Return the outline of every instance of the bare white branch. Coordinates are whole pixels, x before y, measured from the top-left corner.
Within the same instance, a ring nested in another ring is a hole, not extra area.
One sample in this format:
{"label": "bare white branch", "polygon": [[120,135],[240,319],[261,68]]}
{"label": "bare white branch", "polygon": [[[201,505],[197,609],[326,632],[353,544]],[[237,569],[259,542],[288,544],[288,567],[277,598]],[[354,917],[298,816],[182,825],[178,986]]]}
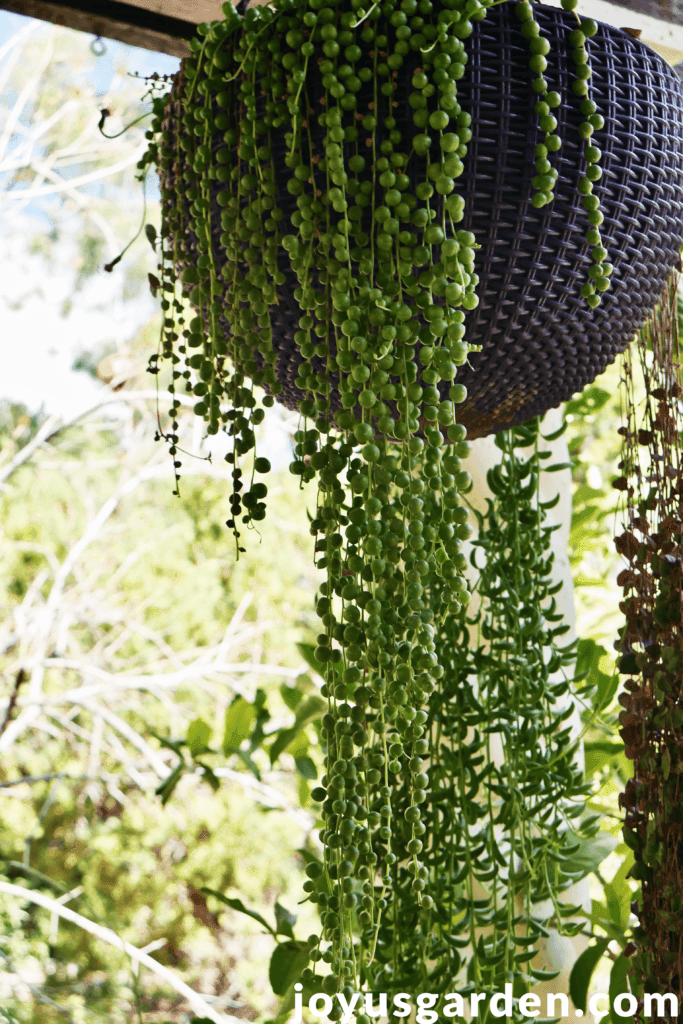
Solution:
{"label": "bare white branch", "polygon": [[59,417],[50,416],[40,428],[32,439],[18,451],[14,458],[6,465],[0,468],[0,483],[5,482],[16,470],[20,466],[29,460],[37,449],[59,428]]}
{"label": "bare white branch", "polygon": [[204,998],[189,987],[169,969],[155,961],[147,954],[119,937],[115,932],[86,918],[67,907],[63,906],[61,902],[36,891],[11,883],[0,881],[0,892],[44,908],[52,914],[67,920],[106,943],[118,949],[132,959],[165,980],[172,988],[186,999],[195,1014],[200,1014],[217,1024],[242,1024],[241,1019],[229,1014],[217,1013]]}

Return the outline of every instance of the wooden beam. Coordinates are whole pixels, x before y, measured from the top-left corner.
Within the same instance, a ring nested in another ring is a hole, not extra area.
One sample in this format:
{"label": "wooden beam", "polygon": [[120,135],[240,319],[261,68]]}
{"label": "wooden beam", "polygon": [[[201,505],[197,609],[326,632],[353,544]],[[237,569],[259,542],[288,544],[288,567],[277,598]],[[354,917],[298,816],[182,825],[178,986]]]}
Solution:
{"label": "wooden beam", "polygon": [[[216,10],[212,17],[222,17],[219,3],[189,3],[148,1],[151,8],[125,3],[119,0],[37,0],[0,0],[0,9],[81,31],[94,36],[114,39],[127,44],[183,58],[190,53],[188,41],[195,34],[196,26],[204,17],[191,18],[196,8]],[[181,10],[184,6],[188,16],[183,18],[161,12],[161,7]]]}
{"label": "wooden beam", "polygon": [[[683,0],[580,0],[580,14],[628,31],[654,50],[674,67],[683,61]],[[546,0],[556,6],[560,6],[560,0]]]}
{"label": "wooden beam", "polygon": [[133,0],[133,6],[143,8],[153,13],[170,16],[194,24],[223,19],[222,4],[225,0]]}
{"label": "wooden beam", "polygon": [[683,0],[609,0],[627,10],[653,18],[660,21],[683,26]]}
{"label": "wooden beam", "polygon": [[[180,57],[189,55],[188,40],[194,35],[197,23],[222,19],[222,0],[135,0],[129,3],[118,0],[0,0],[0,9],[75,29],[97,37],[111,38],[135,46]],[[683,26],[683,0],[609,0],[609,4],[594,0],[583,0],[581,11],[620,26],[629,21],[627,12],[635,13],[640,28],[639,15],[645,15],[648,22],[659,26],[656,39],[643,24],[643,39],[658,49],[665,47],[673,52],[681,49],[680,41],[663,37],[662,33],[670,26],[672,35],[681,34],[679,26]],[[665,57],[675,64],[676,57],[666,52]],[[250,6],[268,0],[250,0]],[[614,15],[619,10],[623,15]],[[607,10],[606,16],[600,8]]]}

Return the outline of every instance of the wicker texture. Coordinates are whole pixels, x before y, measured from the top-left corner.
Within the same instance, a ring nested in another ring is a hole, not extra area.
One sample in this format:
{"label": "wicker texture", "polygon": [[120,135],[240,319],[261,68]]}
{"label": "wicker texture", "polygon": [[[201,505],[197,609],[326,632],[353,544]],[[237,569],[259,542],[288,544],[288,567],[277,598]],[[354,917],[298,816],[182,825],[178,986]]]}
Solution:
{"label": "wicker texture", "polygon": [[[513,424],[557,406],[594,379],[626,347],[659,298],[671,268],[676,264],[683,239],[683,92],[678,78],[663,60],[625,32],[603,25],[588,44],[593,72],[591,92],[606,124],[593,138],[602,151],[603,178],[595,187],[606,220],[600,230],[614,268],[613,284],[596,310],[590,310],[578,293],[590,265],[590,247],[585,243],[586,219],[576,187],[585,167],[576,128],[582,119],[576,101],[561,106],[558,117],[563,149],[552,159],[560,174],[553,204],[536,211],[529,202],[536,134],[528,81],[526,41],[520,36],[509,4],[492,10],[473,37],[462,102],[477,124],[466,169],[467,225],[484,245],[477,258],[481,304],[468,318],[468,339],[483,346],[459,379],[469,387],[466,417],[472,436]],[[551,44],[547,80],[566,97],[572,80],[572,62],[566,39],[576,20],[558,9],[537,8],[537,17]]]}
{"label": "wicker texture", "polygon": [[[462,227],[473,231],[481,247],[475,261],[481,305],[467,316],[467,341],[480,347],[456,378],[468,388],[467,402],[457,407],[457,419],[466,425],[470,437],[484,436],[547,412],[593,381],[625,348],[654,307],[683,244],[683,90],[676,74],[660,57],[625,32],[603,24],[587,44],[592,64],[591,94],[606,122],[591,140],[602,149],[603,178],[595,186],[605,218],[600,232],[614,267],[613,284],[595,311],[578,295],[592,261],[585,237],[588,225],[576,185],[586,169],[577,128],[583,118],[572,90],[573,64],[567,37],[577,23],[573,14],[535,4],[536,16],[551,45],[545,77],[567,100],[556,113],[563,147],[550,157],[559,174],[553,203],[537,211],[531,204],[535,144],[542,140],[534,110],[528,47],[509,3],[493,7],[468,40],[469,60],[457,91],[462,107],[472,113],[472,140],[458,189],[467,200]],[[302,394],[294,384],[301,359],[293,339],[301,312],[292,294],[298,283],[290,270],[272,315],[277,377],[285,387],[278,400],[294,409]],[[419,54],[409,53],[399,74],[393,111],[405,139],[416,133],[408,100],[412,71],[420,65]],[[295,200],[284,188],[291,173],[278,156],[285,152],[284,128],[273,137],[279,204],[287,216],[295,210]],[[220,209],[213,203],[212,224],[217,262],[226,262],[220,243]],[[311,61],[308,86],[311,96],[323,95],[316,64]],[[425,177],[425,161],[412,156],[409,172],[416,183]],[[176,129],[178,105],[169,103],[166,128]],[[324,131],[313,123],[314,145],[321,147]],[[190,263],[196,250],[193,237],[186,235]],[[180,74],[174,94],[184,87]],[[338,405],[338,396],[332,392],[332,409]]]}

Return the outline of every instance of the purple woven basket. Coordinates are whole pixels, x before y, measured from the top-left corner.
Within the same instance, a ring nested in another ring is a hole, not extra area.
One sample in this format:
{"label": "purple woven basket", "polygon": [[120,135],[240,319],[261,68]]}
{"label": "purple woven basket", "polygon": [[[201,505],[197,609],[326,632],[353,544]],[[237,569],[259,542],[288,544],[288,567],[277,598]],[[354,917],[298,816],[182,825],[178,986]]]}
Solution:
{"label": "purple woven basket", "polygon": [[[595,187],[605,219],[600,232],[615,268],[612,286],[596,310],[590,310],[578,293],[590,265],[590,247],[585,243],[586,219],[576,187],[585,167],[576,129],[582,119],[576,101],[563,104],[557,113],[563,145],[556,163],[559,173],[554,202],[538,211],[530,204],[536,134],[530,94],[527,49],[509,4],[493,9],[473,34],[462,102],[476,125],[466,169],[466,223],[482,244],[475,267],[480,276],[481,305],[468,318],[469,338],[484,347],[458,379],[468,386],[469,395],[464,418],[472,436],[483,435],[548,411],[594,380],[630,342],[658,301],[669,273],[678,262],[683,238],[683,91],[678,76],[659,56],[627,33],[603,24],[588,44],[592,68],[591,95],[605,119],[605,127],[593,137],[602,151],[603,178]],[[551,44],[547,77],[563,96],[571,95],[572,63],[567,37],[576,24],[575,17],[552,7],[536,7],[536,16]]]}
{"label": "purple woven basket", "polygon": [[[474,267],[479,276],[480,306],[466,316],[467,341],[482,347],[457,374],[468,390],[467,402],[457,407],[457,420],[466,425],[470,437],[484,436],[545,413],[588,385],[624,350],[656,304],[683,245],[683,90],[676,74],[659,56],[627,33],[604,24],[587,44],[592,65],[591,93],[606,123],[592,138],[602,151],[603,178],[595,186],[605,219],[600,231],[614,268],[613,285],[593,311],[578,294],[592,261],[585,237],[588,226],[576,185],[586,169],[577,127],[584,120],[571,87],[574,69],[567,37],[576,26],[574,14],[535,4],[535,15],[551,45],[545,78],[566,100],[555,113],[563,146],[551,159],[559,174],[553,203],[537,211],[531,203],[535,145],[542,139],[534,109],[528,46],[510,4],[500,4],[474,25],[464,77],[458,83],[458,101],[472,116],[472,137],[459,190],[467,200],[462,227],[474,232],[480,246]],[[272,315],[276,375],[285,388],[277,400],[294,409],[303,394],[294,384],[301,359],[293,339],[301,312],[292,294],[299,283],[290,270]],[[420,66],[420,56],[412,51],[405,57],[394,96],[397,125],[405,139],[416,133],[408,100],[413,70]],[[278,203],[288,217],[297,207],[285,187],[290,173],[276,154],[285,152],[284,127],[272,135]],[[227,261],[220,243],[220,210],[215,201],[211,204],[214,253],[219,266]],[[310,94],[324,94],[315,60],[309,63]],[[170,102],[165,127],[176,131],[180,104]],[[414,157],[409,167],[416,183],[424,178],[424,162]],[[197,242],[188,230],[185,235],[188,263],[194,262]],[[313,143],[321,149],[324,130],[312,124]],[[184,85],[181,71],[172,94],[176,98]],[[332,390],[331,407],[338,407],[338,394]],[[314,370],[323,370],[323,362],[312,359]],[[214,148],[225,145],[217,135]]]}

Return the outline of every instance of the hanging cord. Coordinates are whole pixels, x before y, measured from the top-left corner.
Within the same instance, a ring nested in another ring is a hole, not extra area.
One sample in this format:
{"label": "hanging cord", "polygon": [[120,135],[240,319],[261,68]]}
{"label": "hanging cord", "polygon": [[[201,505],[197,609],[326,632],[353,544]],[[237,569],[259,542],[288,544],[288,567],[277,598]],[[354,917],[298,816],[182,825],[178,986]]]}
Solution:
{"label": "hanging cord", "polygon": [[119,263],[127,251],[135,242],[142,232],[145,226],[147,209],[146,192],[146,175],[142,178],[143,200],[143,212],[142,221],[139,229],[135,236],[129,241],[120,254],[109,263],[105,265],[103,269],[110,274],[118,263]]}
{"label": "hanging cord", "polygon": [[100,121],[98,123],[98,129],[103,137],[110,139],[115,139],[126,133],[129,129],[145,118],[153,114],[154,110],[146,112],[124,127],[120,132],[113,135],[108,135],[103,129],[105,122],[111,115],[109,110],[105,108],[100,111],[101,115]]}

